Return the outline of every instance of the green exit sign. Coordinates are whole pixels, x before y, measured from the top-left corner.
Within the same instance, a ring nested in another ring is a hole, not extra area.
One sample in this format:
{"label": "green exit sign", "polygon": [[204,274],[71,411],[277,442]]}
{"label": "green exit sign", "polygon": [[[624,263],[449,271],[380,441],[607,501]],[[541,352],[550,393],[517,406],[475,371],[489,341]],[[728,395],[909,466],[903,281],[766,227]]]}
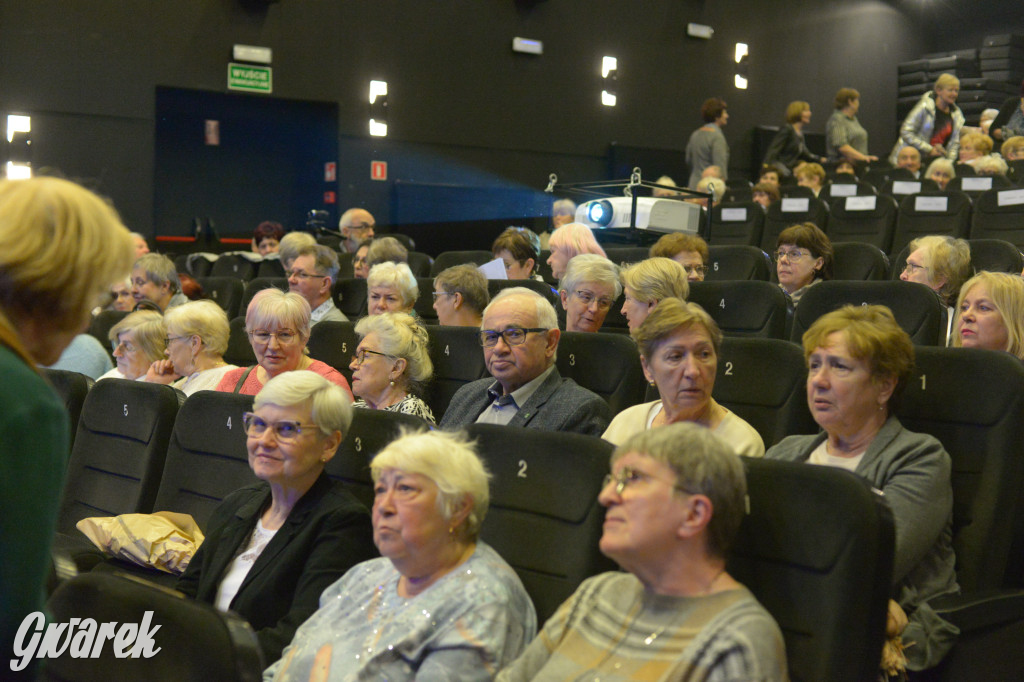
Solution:
{"label": "green exit sign", "polygon": [[228,63],[228,89],[264,93],[272,93],[272,67],[256,66],[235,63]]}

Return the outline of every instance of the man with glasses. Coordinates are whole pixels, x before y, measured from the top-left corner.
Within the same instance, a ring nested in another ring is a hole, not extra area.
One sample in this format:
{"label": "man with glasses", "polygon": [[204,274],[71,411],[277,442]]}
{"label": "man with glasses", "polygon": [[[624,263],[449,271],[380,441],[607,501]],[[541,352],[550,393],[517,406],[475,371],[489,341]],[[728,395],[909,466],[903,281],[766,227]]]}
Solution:
{"label": "man with glasses", "polygon": [[538,293],[521,286],[501,291],[484,310],[480,336],[486,365],[491,377],[466,384],[456,392],[440,424],[442,428],[462,428],[474,422],[504,424],[544,430],[576,432],[600,436],[609,423],[610,413],[608,406],[598,395],[579,386],[570,379],[561,377],[554,363],[560,336],[554,307]]}
{"label": "man with glasses", "polygon": [[311,310],[310,327],[321,321],[344,321],[348,319],[336,306],[332,297],[332,287],[337,277],[339,266],[337,255],[332,249],[322,245],[315,245],[301,249],[298,256],[293,260],[288,275],[289,290],[302,296],[309,303]]}
{"label": "man with glasses", "polygon": [[339,247],[343,253],[354,253],[362,241],[374,238],[375,219],[367,210],[360,208],[351,208],[344,212],[339,221],[339,229],[344,238]]}

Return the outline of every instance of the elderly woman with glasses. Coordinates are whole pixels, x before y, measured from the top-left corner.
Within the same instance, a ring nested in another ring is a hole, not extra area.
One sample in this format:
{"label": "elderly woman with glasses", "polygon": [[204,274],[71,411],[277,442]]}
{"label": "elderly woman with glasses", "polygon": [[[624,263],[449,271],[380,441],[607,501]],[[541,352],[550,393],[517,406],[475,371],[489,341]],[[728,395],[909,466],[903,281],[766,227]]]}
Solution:
{"label": "elderly woman with glasses", "polygon": [[435,420],[431,410],[421,398],[414,394],[420,392],[424,383],[430,379],[434,370],[429,355],[429,340],[426,330],[410,315],[399,313],[383,313],[379,315],[365,317],[356,324],[355,330],[361,340],[349,366],[352,371],[352,391],[358,399],[353,406],[370,409],[377,409],[415,415],[434,425]]}
{"label": "elderly woman with glasses", "polygon": [[879,305],[845,306],[822,316],[805,332],[802,341],[808,372],[806,391],[809,410],[823,431],[817,435],[789,436],[766,452],[768,458],[838,467],[864,477],[882,493],[892,511],[896,530],[893,582],[895,598],[910,620],[902,634],[909,670],[922,670],[936,665],[954,641],[956,630],[929,607],[929,600],[958,592],[952,536],[951,458],[933,436],[907,431],[893,414],[893,408],[911,374],[915,351],[909,335],[899,327],[889,309]]}
{"label": "elderly woman with glasses", "polygon": [[622,285],[619,279],[618,267],[604,256],[585,254],[570,259],[564,275],[559,282],[559,294],[562,306],[566,313],[566,324],[565,331],[596,332],[600,329],[611,307],[622,292]]}
{"label": "elderly woman with glasses", "polygon": [[759,456],[765,454],[763,440],[755,429],[741,418],[716,402],[712,396],[717,370],[718,357],[723,337],[716,323],[699,305],[685,302],[677,298],[666,298],[654,308],[639,327],[630,332],[639,347],[642,367],[648,380],[658,390],[660,400],[629,407],[616,416],[601,437],[617,445],[639,432],[683,421],[692,421],[708,428],[730,445],[738,455]]}
{"label": "elderly woman with glasses", "polygon": [[372,266],[367,279],[368,295],[367,303],[369,316],[389,312],[402,312],[412,314],[419,292],[418,284],[409,266],[405,263],[382,262]]}
{"label": "elderly woman with glasses", "polygon": [[317,680],[459,680],[489,680],[519,655],[536,630],[536,612],[515,571],[478,537],[489,503],[488,474],[471,444],[458,434],[432,431],[405,435],[385,447],[370,463],[375,490],[372,517],[375,543],[382,556],[355,567],[323,592],[320,609],[299,628],[284,655],[265,672],[264,679],[279,682]]}
{"label": "elderly woman with glasses", "polygon": [[342,389],[310,371],[294,371],[272,378],[255,397],[253,412],[244,414],[249,466],[260,481],[229,494],[213,512],[206,526],[206,537],[175,586],[187,596],[238,613],[254,628],[266,661],[276,660],[301,623],[316,611],[321,592],[353,566],[374,556],[368,512],[342,484],[332,481],[323,470],[326,463],[333,458],[351,422],[351,401]]}
{"label": "elderly woman with glasses", "polygon": [[818,227],[811,223],[802,223],[784,229],[777,239],[777,249],[774,255],[778,282],[783,291],[788,295],[793,305],[796,306],[808,287],[820,281],[832,279],[833,269],[833,250],[830,240]]}
{"label": "elderly woman with glasses", "polygon": [[109,334],[116,366],[97,380],[114,378],[145,381],[148,370],[153,363],[163,358],[166,346],[166,331],[163,316],[159,312],[141,310],[129,314],[111,328]]}
{"label": "elderly woman with glasses", "polygon": [[745,512],[746,484],[743,464],[727,444],[706,429],[693,424],[677,424],[635,435],[614,450],[611,460],[611,471],[597,500],[607,509],[599,549],[624,570],[589,577],[547,622],[524,654],[496,678],[501,682],[525,682],[533,680],[749,680],[780,682],[787,679],[785,646],[778,626],[753,595],[726,571],[726,557],[740,527]]}
{"label": "elderly woman with glasses", "polygon": [[215,390],[256,395],[269,380],[283,373],[296,370],[309,370],[340,386],[351,398],[351,393],[347,380],[338,370],[321,361],[310,359],[306,345],[309,339],[311,310],[308,302],[298,293],[285,293],[273,287],[260,291],[254,296],[247,309],[245,321],[247,333],[257,361],[256,365],[246,368],[238,368],[226,372]]}
{"label": "elderly woman with glasses", "polygon": [[947,317],[948,325],[945,339],[948,343],[951,338],[955,311],[954,307],[962,286],[973,274],[970,247],[968,241],[948,236],[930,235],[915,239],[910,242],[905,266],[899,278],[903,281],[916,282],[927,286],[934,291],[943,305],[947,307]]}
{"label": "elderly woman with glasses", "polygon": [[370,267],[368,263],[369,251],[373,241],[372,239],[368,239],[359,243],[352,257],[353,277],[356,279],[367,279],[369,275]]}
{"label": "elderly woman with glasses", "polygon": [[168,358],[155,361],[146,373],[146,380],[150,382],[169,384],[189,395],[201,390],[215,390],[224,375],[237,367],[224,361],[223,354],[227,349],[230,330],[226,313],[218,304],[208,300],[198,300],[169,310],[163,319],[167,335],[165,352]]}
{"label": "elderly woman with glasses", "polygon": [[689,287],[687,273],[683,266],[671,259],[662,257],[654,257],[626,267],[619,272],[624,292],[624,301],[621,312],[626,318],[630,331],[639,327],[653,308],[663,299],[672,297],[685,300],[689,293]]}

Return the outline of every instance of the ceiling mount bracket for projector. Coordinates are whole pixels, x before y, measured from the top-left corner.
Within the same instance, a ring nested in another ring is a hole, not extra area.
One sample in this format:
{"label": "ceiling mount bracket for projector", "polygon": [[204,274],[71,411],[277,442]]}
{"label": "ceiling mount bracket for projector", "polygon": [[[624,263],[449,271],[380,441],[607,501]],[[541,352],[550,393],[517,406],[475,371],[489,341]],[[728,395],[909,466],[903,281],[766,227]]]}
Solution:
{"label": "ceiling mount bracket for projector", "polygon": [[[652,189],[663,189],[675,192],[677,196],[661,198],[657,201],[673,203],[681,202],[686,198],[692,197],[706,199],[713,204],[715,197],[713,192],[702,192],[685,188],[663,185],[642,180],[642,173],[640,167],[635,167],[629,179],[610,180],[576,183],[559,183],[557,174],[550,173],[545,192],[580,197],[583,201],[576,201],[580,205],[600,199],[606,204],[610,204],[609,199],[617,197],[629,199],[628,211],[624,208],[618,215],[624,220],[628,217],[628,224],[617,225],[606,229],[625,232],[627,236],[639,239],[639,234],[647,231],[650,225],[637,226],[638,216],[648,220],[652,212],[649,204],[646,209],[638,204],[639,198],[634,189],[640,187]],[[705,211],[702,217],[703,229],[698,231],[705,240],[709,239],[711,228],[711,215],[709,211]],[[643,197],[644,203],[652,201],[647,197]],[[666,206],[662,208],[679,208]],[[650,227],[656,230],[660,228]]]}

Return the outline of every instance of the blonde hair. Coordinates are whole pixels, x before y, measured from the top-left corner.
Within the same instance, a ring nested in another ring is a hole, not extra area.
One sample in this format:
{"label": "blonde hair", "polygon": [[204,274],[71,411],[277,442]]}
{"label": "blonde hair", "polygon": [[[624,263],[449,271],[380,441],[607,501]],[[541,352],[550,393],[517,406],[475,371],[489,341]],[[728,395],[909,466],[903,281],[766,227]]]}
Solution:
{"label": "blonde hair", "polygon": [[814,177],[819,180],[819,184],[823,184],[826,177],[826,173],[823,167],[817,163],[810,162],[801,165],[794,173],[797,178],[806,177]]}
{"label": "blonde hair", "polygon": [[169,309],[163,317],[167,333],[189,337],[196,335],[202,340],[204,352],[219,357],[227,350],[230,332],[230,325],[225,311],[217,304],[209,300],[196,300]]}
{"label": "blonde hair", "polygon": [[406,369],[403,374],[413,392],[419,393],[423,383],[430,379],[433,373],[433,366],[429,354],[429,338],[425,329],[408,313],[384,313],[364,317],[355,324],[355,331],[361,339],[372,333],[376,334],[379,340],[382,352],[389,356],[406,359]]}
{"label": "blonde hair", "polygon": [[119,341],[119,335],[130,331],[133,335],[133,342],[151,363],[164,358],[164,351],[166,347],[166,330],[163,316],[158,312],[146,310],[140,310],[129,314],[111,328],[107,337],[113,342]]}
{"label": "blonde hair", "polygon": [[580,223],[569,223],[555,230],[549,238],[549,249],[553,250],[557,248],[564,250],[569,254],[569,258],[582,254],[595,254],[606,258],[606,251],[599,245],[590,228]]}
{"label": "blonde hair", "polygon": [[1024,149],[1024,136],[1017,135],[1009,138],[1003,143],[1000,149],[1000,152],[1003,157],[1007,157],[1011,153]]}
{"label": "blonde hair", "polygon": [[297,293],[285,292],[272,287],[258,291],[249,304],[245,318],[247,332],[252,332],[272,324],[292,329],[300,336],[304,346],[309,337],[311,309],[307,300]]}
{"label": "blonde hair", "polygon": [[945,278],[946,283],[937,291],[947,306],[954,304],[962,286],[973,274],[971,260],[970,245],[966,240],[954,238],[949,236],[929,235],[912,240],[908,247],[908,254],[923,248],[927,254],[926,275],[929,281],[933,282],[940,278]]}
{"label": "blonde hair", "polygon": [[451,519],[467,495],[471,500],[472,507],[464,525],[458,531],[463,540],[476,540],[489,506],[489,473],[476,452],[475,446],[464,433],[433,430],[424,432],[404,433],[379,452],[370,463],[372,478],[376,484],[384,470],[395,469],[424,476],[432,481],[438,488],[438,511],[446,521]]}
{"label": "blonde hair", "polygon": [[[959,324],[964,298],[976,284],[983,284],[988,288],[989,297],[1000,316],[1007,331],[1007,346],[1004,350],[1024,361],[1024,279],[1014,274],[983,271],[968,280],[961,289],[956,306],[956,322]],[[953,343],[955,347],[962,347],[962,340],[960,334],[954,334]]]}
{"label": "blonde hair", "polygon": [[960,141],[961,148],[968,145],[972,147],[982,155],[986,155],[991,153],[994,144],[992,138],[985,134],[979,132],[975,133],[971,132],[961,136]]}
{"label": "blonde hair", "polygon": [[623,286],[629,289],[636,300],[644,303],[657,302],[667,298],[686,299],[689,293],[689,286],[687,273],[684,267],[676,261],[665,257],[654,257],[625,267],[619,272]]}
{"label": "blonde hair", "polygon": [[952,87],[959,87],[960,83],[959,79],[954,75],[947,73],[942,73],[936,81],[934,88],[936,91],[940,89],[948,89]]}
{"label": "blonde hair", "polygon": [[853,358],[867,362],[874,378],[891,377],[896,380],[896,387],[890,400],[890,405],[898,398],[914,367],[914,348],[909,335],[898,324],[889,308],[881,305],[846,305],[818,318],[803,335],[802,344],[806,362],[816,348],[827,346],[829,336],[835,333],[844,333],[847,350]]}
{"label": "blonde hair", "polygon": [[95,194],[74,183],[56,178],[43,177],[33,179],[0,181],[0,309],[11,317],[16,328],[20,319],[44,319],[53,322],[61,330],[79,329],[89,312],[113,284],[127,276],[135,257],[134,241],[112,206]]}

